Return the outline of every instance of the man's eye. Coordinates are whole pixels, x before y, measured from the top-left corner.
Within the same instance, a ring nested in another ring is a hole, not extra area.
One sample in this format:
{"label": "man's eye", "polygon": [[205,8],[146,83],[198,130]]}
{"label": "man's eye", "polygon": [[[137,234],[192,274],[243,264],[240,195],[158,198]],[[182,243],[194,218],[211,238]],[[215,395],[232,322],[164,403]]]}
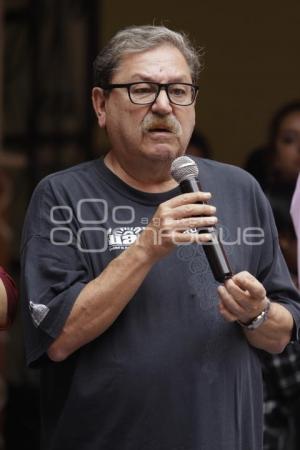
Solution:
{"label": "man's eye", "polygon": [[151,92],[153,91],[149,88],[137,88],[132,91],[136,94],[152,93]]}
{"label": "man's eye", "polygon": [[170,90],[170,94],[176,96],[183,96],[187,94],[186,90],[182,88],[173,88]]}
{"label": "man's eye", "polygon": [[155,88],[151,86],[145,85],[140,85],[136,86],[133,86],[132,89],[132,93],[135,95],[143,95],[152,94],[154,91],[155,93]]}

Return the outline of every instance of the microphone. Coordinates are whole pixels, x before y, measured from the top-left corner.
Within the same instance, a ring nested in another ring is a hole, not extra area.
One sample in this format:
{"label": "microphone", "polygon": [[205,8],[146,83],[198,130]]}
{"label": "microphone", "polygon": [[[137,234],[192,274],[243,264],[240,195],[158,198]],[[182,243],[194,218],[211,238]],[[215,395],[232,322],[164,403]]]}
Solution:
{"label": "microphone", "polygon": [[[208,242],[203,244],[203,248],[212,272],[216,281],[223,283],[226,280],[232,277],[232,272],[223,247],[219,240],[216,228],[212,226],[213,227],[201,228],[199,232],[211,233],[212,239]],[[186,156],[177,157],[172,163],[171,168],[171,175],[179,185],[182,193],[196,192],[203,191],[197,177],[199,172],[196,163],[190,158]],[[204,204],[205,202],[200,202]]]}

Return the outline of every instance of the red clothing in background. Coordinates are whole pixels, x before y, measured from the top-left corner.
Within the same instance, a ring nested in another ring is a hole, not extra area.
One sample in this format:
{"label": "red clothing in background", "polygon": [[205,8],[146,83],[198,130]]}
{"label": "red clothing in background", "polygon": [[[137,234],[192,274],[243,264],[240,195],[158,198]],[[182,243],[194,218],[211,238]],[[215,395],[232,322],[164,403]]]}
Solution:
{"label": "red clothing in background", "polygon": [[17,303],[17,290],[15,286],[14,282],[10,276],[6,273],[4,269],[0,266],[0,278],[2,281],[5,287],[7,295],[7,303],[8,301],[7,310],[8,314],[7,315],[7,320],[6,325],[8,325],[12,322],[15,315]]}

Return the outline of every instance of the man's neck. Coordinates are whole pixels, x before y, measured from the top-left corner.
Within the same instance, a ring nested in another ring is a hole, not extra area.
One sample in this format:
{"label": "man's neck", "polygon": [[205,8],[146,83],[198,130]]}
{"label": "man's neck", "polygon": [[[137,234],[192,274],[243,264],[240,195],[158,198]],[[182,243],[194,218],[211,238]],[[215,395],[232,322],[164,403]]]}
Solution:
{"label": "man's neck", "polygon": [[156,193],[166,192],[177,187],[177,182],[170,176],[170,161],[150,161],[146,169],[140,165],[136,168],[131,166],[127,168],[125,164],[121,164],[110,151],[106,156],[104,160],[105,165],[118,177],[127,184],[132,187],[143,192]]}

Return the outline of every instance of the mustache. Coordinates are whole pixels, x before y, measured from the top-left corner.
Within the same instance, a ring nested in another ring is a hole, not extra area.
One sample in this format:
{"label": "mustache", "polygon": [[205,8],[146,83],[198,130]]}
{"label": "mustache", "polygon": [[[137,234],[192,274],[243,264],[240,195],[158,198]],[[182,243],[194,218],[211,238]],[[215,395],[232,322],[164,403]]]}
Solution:
{"label": "mustache", "polygon": [[178,120],[173,116],[169,115],[165,116],[160,116],[152,113],[148,113],[145,117],[142,123],[142,131],[147,132],[154,129],[160,129],[158,128],[166,129],[177,136],[181,135],[182,131],[181,125],[180,124]]}

